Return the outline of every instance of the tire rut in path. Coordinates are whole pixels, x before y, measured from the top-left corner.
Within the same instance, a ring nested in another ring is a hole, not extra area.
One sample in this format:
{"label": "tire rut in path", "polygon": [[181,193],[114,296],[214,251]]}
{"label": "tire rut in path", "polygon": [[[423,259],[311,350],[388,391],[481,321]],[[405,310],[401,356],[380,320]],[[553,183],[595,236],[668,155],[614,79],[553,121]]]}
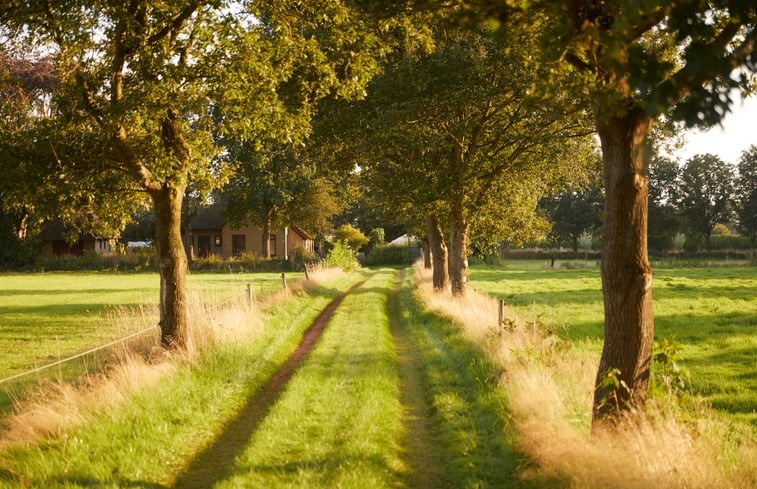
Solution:
{"label": "tire rut in path", "polygon": [[430,405],[426,399],[422,371],[413,351],[412,343],[402,323],[398,289],[404,277],[404,269],[394,284],[387,301],[387,307],[390,320],[390,328],[397,354],[400,385],[400,400],[403,411],[403,423],[407,432],[402,444],[403,457],[409,469],[405,482],[408,488],[438,488],[451,487],[438,446],[439,442],[433,434]]}
{"label": "tire rut in path", "polygon": [[315,345],[335,311],[347,295],[365,283],[363,279],[332,301],[306,330],[298,347],[269,380],[256,390],[236,416],[225,425],[222,433],[193,459],[183,473],[179,476],[171,487],[175,489],[206,489],[227,477],[232,469],[236,456],[247,444],[260,423],[267,415],[290,379],[301,365],[305,358]]}

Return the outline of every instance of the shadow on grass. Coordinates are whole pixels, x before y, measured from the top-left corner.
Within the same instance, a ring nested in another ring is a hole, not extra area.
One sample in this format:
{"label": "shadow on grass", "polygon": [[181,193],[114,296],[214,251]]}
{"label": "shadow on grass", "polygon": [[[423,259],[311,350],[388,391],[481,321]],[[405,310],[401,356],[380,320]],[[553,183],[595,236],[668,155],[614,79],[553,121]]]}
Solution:
{"label": "shadow on grass", "polygon": [[525,480],[520,477],[521,471],[532,462],[516,448],[516,436],[509,422],[504,391],[498,385],[502,371],[489,361],[481,350],[466,339],[460,329],[447,319],[421,309],[415,302],[409,285],[405,285],[398,293],[403,327],[408,331],[412,346],[422,365],[422,373],[429,403],[432,407],[435,436],[442,441],[443,458],[447,464],[447,472],[451,481],[450,487],[566,487],[563,480]]}

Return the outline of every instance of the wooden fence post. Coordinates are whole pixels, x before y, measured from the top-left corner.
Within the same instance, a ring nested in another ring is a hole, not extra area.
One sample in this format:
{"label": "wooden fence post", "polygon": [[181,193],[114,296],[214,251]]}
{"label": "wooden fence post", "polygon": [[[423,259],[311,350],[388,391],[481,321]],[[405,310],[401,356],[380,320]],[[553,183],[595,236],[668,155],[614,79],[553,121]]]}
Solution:
{"label": "wooden fence post", "polygon": [[503,299],[499,299],[498,304],[498,325],[501,329],[502,328],[504,324],[504,310],[505,302]]}
{"label": "wooden fence post", "polygon": [[285,273],[281,273],[282,287],[282,288],[286,290],[287,288],[286,280],[285,277]]}

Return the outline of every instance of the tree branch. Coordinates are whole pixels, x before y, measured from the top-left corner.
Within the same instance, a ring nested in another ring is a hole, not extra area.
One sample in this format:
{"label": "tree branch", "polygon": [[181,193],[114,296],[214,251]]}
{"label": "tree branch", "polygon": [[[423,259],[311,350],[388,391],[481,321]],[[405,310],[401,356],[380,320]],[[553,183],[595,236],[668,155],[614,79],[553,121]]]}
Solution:
{"label": "tree branch", "polygon": [[[717,73],[705,72],[695,68],[701,60],[690,61],[677,72],[653,89],[646,97],[646,102],[656,102],[652,108],[651,118],[658,116],[673,105],[689,95],[693,88],[713,80],[717,77]],[[715,39],[706,46],[706,50],[724,52],[724,59],[729,59],[732,67],[737,68],[754,51],[757,40],[757,28],[746,35],[744,41],[730,53],[726,52],[728,46],[741,29],[743,24],[737,22],[730,22],[718,35]]]}
{"label": "tree branch", "polygon": [[173,20],[157,33],[149,37],[148,41],[150,44],[154,44],[160,41],[168,35],[174,36],[177,31],[181,28],[183,24],[195,11],[199,6],[199,2],[195,1],[191,1],[184,10],[177,15]]}

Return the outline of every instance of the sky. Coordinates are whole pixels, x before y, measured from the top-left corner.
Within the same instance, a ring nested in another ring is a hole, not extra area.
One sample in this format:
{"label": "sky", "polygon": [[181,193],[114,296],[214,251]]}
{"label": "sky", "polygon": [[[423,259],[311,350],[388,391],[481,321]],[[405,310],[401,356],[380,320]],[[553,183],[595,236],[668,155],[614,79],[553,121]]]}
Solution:
{"label": "sky", "polygon": [[736,100],[732,108],[732,112],[726,115],[721,125],[717,125],[705,131],[693,130],[687,131],[685,146],[676,155],[682,163],[695,154],[706,153],[717,154],[723,160],[728,163],[737,164],[742,151],[747,149],[752,144],[757,145],[757,97],[752,97],[745,100]]}

